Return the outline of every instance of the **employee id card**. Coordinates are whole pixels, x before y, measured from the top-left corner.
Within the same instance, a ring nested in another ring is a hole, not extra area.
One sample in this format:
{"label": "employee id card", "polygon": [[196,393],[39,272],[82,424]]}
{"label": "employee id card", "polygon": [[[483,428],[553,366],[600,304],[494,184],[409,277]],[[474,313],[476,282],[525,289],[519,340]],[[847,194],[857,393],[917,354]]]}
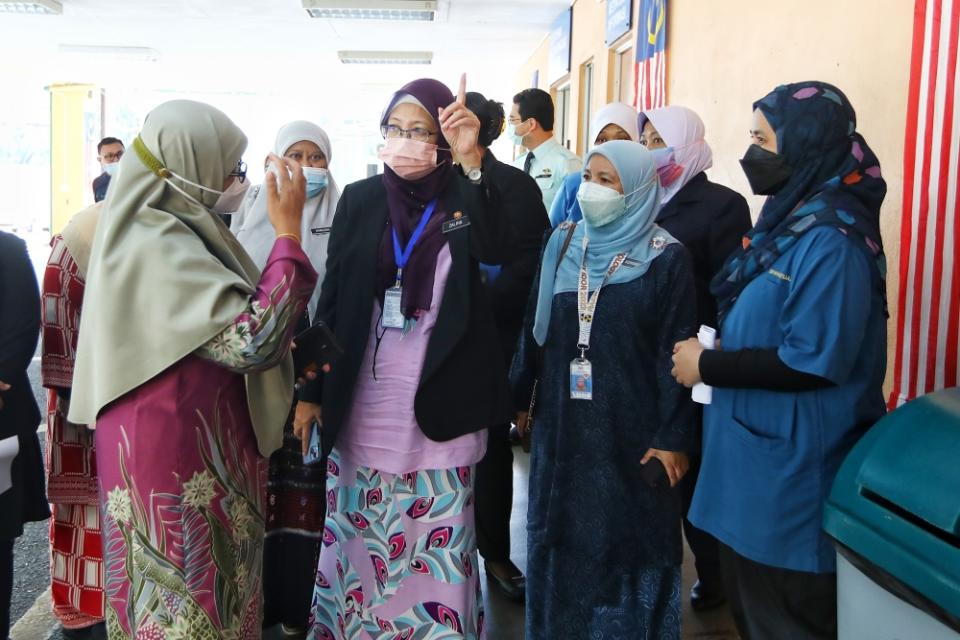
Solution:
{"label": "employee id card", "polygon": [[387,289],[384,296],[383,313],[383,318],[382,323],[384,328],[404,329],[404,320],[402,312],[401,302],[402,296],[402,288],[397,286]]}
{"label": "employee id card", "polygon": [[592,366],[590,362],[584,358],[576,358],[571,362],[570,369],[570,398],[576,400],[592,400],[593,381],[592,380]]}

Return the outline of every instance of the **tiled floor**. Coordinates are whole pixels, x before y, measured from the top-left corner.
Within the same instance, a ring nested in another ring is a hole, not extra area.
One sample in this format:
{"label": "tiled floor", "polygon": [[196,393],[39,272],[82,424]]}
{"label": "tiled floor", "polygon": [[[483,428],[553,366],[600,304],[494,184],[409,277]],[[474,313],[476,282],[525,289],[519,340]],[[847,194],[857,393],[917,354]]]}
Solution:
{"label": "tiled floor", "polygon": [[[484,591],[488,640],[524,640],[523,608],[507,600],[496,590],[488,589],[484,582]],[[738,636],[729,614],[725,608],[701,614],[694,613],[690,608],[688,599],[684,597],[683,626],[683,640],[736,640]],[[526,494],[529,456],[515,447],[514,483],[515,491],[512,521],[513,560],[525,572],[527,563],[525,548],[527,499]],[[687,594],[696,577],[691,556],[689,550],[685,550],[685,560],[683,568],[683,593]]]}

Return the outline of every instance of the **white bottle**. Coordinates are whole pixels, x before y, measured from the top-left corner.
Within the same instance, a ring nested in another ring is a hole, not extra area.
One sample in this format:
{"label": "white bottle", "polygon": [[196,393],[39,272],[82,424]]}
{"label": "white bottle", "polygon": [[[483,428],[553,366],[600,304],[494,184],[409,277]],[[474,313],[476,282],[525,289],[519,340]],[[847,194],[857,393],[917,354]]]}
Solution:
{"label": "white bottle", "polygon": [[[716,343],[716,329],[705,325],[701,325],[697,337],[701,345],[706,349],[714,350]],[[692,392],[692,397],[694,401],[702,404],[711,404],[712,400],[712,387],[701,382],[694,385]]]}

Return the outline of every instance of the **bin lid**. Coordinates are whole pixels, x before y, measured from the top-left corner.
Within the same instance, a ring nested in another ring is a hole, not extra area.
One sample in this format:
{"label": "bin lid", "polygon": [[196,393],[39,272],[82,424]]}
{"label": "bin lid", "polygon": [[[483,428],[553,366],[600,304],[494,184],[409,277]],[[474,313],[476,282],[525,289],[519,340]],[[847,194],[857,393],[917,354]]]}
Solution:
{"label": "bin lid", "polygon": [[955,388],[930,394],[908,403],[886,416],[865,434],[842,464],[825,507],[824,528],[834,539],[954,614],[960,615],[960,389]]}

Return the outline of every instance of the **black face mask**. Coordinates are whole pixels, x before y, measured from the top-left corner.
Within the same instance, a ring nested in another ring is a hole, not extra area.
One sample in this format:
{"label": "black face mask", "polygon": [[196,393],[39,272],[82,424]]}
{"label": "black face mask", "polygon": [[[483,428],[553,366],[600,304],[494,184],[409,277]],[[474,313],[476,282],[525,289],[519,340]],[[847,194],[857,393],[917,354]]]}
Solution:
{"label": "black face mask", "polygon": [[753,192],[758,195],[774,195],[785,185],[792,173],[792,168],[785,161],[782,155],[766,150],[755,144],[751,144],[740,163]]}

